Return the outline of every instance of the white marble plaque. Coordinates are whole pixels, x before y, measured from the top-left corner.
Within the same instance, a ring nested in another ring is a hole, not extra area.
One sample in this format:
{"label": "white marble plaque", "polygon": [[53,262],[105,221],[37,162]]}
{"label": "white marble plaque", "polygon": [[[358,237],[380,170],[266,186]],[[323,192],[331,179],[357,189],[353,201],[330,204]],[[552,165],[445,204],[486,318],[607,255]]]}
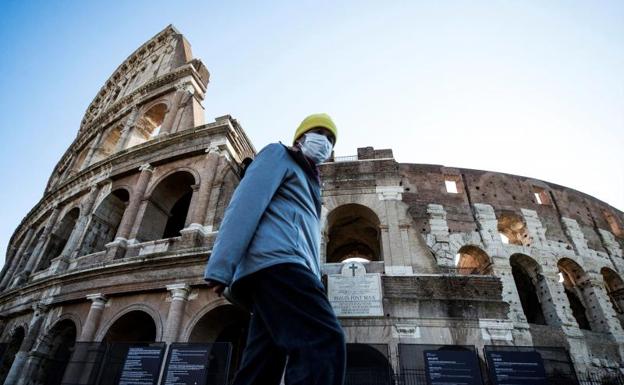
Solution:
{"label": "white marble plaque", "polygon": [[367,274],[362,263],[346,263],[342,270],[342,274],[336,274],[328,275],[328,296],[331,304],[335,312],[338,317],[368,317],[383,316],[381,281],[380,274]]}

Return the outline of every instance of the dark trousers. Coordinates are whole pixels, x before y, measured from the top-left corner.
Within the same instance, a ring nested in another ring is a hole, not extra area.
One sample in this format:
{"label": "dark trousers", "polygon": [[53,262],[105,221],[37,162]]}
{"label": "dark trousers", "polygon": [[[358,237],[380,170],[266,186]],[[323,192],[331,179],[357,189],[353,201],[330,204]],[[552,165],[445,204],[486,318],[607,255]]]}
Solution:
{"label": "dark trousers", "polygon": [[242,279],[236,290],[245,291],[251,301],[252,314],[247,342],[243,355],[241,366],[236,374],[233,385],[278,385],[286,366],[285,381],[286,385],[343,385],[346,361],[346,351],[344,335],[322,286],[317,277],[304,266],[288,263],[271,266],[252,274]]}

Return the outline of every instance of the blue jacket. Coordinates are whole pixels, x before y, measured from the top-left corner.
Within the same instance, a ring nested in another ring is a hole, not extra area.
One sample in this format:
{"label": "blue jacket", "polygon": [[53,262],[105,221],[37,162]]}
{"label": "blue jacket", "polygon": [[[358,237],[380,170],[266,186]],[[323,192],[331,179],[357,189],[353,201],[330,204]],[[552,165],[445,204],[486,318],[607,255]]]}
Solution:
{"label": "blue jacket", "polygon": [[320,228],[319,221],[321,209],[320,188],[318,180],[304,170],[283,144],[273,143],[262,149],[251,164],[233,195],[225,214],[205,270],[204,279],[220,282],[230,286],[239,279],[264,268],[281,263],[297,263],[305,266],[320,278]]}

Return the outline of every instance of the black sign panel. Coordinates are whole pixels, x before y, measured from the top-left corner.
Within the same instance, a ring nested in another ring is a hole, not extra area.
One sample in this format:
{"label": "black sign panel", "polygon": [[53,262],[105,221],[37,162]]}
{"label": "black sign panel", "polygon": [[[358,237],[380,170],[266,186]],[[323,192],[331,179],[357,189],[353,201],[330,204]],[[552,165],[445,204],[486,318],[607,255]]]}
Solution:
{"label": "black sign panel", "polygon": [[227,383],[227,375],[229,366],[231,346],[225,343],[218,343],[214,344],[172,344],[169,350],[161,385],[219,385]]}
{"label": "black sign panel", "polygon": [[156,385],[158,378],[163,356],[163,346],[130,346],[127,352],[120,379],[118,385]]}
{"label": "black sign panel", "polygon": [[482,380],[477,357],[475,352],[466,350],[426,350],[423,352],[425,363],[425,372],[428,385],[441,385],[445,384],[462,385],[482,385]]}
{"label": "black sign panel", "polygon": [[490,376],[496,385],[547,385],[545,371],[541,355],[535,351],[530,352],[522,351],[486,351],[486,354]]}

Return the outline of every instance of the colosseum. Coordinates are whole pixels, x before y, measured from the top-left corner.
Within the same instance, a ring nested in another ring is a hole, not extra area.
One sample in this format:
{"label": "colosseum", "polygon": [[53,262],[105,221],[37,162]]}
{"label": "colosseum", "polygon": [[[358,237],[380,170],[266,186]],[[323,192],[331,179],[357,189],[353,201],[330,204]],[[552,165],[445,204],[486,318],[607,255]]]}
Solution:
{"label": "colosseum", "polygon": [[[170,25],[133,52],[110,76],[88,107],[75,138],[54,169],[41,200],[27,213],[11,238],[0,280],[0,384],[229,384],[240,362],[247,334],[248,313],[207,289],[201,277],[229,200],[239,180],[244,160],[257,152],[237,120],[227,115],[205,123],[202,103],[209,80],[208,68],[192,54],[188,41]],[[522,383],[602,383],[621,380],[624,369],[624,213],[595,198],[572,189],[528,177],[435,165],[398,163],[391,150],[364,147],[353,156],[333,157],[322,165],[322,249],[323,282],[347,338],[347,384],[431,384],[434,374],[446,379],[449,359],[468,373],[458,384],[507,383],[499,373],[516,364],[534,367]]]}

